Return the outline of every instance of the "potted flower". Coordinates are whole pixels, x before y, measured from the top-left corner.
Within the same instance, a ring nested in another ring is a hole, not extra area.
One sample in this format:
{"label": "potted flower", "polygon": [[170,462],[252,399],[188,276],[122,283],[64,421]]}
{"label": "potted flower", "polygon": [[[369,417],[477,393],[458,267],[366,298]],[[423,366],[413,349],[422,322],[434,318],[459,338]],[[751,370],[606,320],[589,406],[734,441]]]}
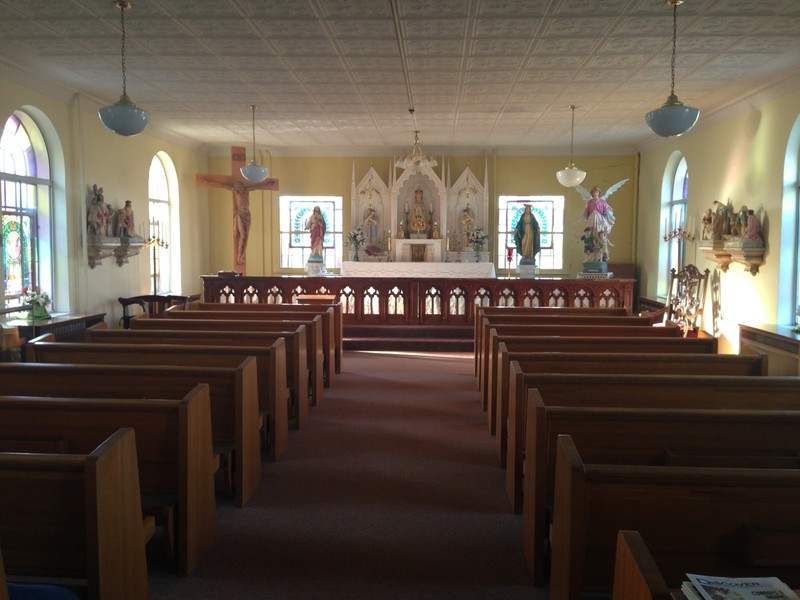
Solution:
{"label": "potted flower", "polygon": [[27,286],[22,288],[22,300],[24,304],[28,304],[32,307],[28,315],[28,319],[47,319],[51,317],[46,307],[52,302],[49,295],[34,288],[28,288]]}
{"label": "potted flower", "polygon": [[353,261],[359,261],[359,249],[366,241],[365,235],[361,226],[358,227],[350,231],[347,236],[346,244],[353,247],[354,251]]}
{"label": "potted flower", "polygon": [[475,253],[476,262],[480,262],[480,254],[489,236],[485,233],[481,227],[476,227],[469,230],[467,238],[470,245]]}

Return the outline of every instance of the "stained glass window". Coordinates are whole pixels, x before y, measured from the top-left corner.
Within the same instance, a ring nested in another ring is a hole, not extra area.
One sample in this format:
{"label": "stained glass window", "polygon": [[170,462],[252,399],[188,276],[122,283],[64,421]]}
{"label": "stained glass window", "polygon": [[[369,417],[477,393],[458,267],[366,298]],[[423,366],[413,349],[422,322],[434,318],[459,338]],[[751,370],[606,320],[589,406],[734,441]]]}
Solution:
{"label": "stained glass window", "polygon": [[326,269],[340,268],[342,259],[342,208],[343,200],[341,196],[280,196],[280,250],[281,254],[280,265],[281,269],[304,269],[311,253],[310,233],[306,228],[307,222],[315,207],[319,207],[326,224],[326,232],[323,243],[324,253],[324,264]]}
{"label": "stained glass window", "polygon": [[499,201],[497,259],[498,266],[503,267],[507,265],[508,250],[512,249],[514,258],[510,267],[515,267],[518,259],[516,255],[513,231],[517,222],[524,211],[524,204],[531,204],[531,210],[540,226],[540,239],[541,249],[540,253],[535,259],[541,270],[559,270],[563,268],[564,210],[564,196],[500,196]]}

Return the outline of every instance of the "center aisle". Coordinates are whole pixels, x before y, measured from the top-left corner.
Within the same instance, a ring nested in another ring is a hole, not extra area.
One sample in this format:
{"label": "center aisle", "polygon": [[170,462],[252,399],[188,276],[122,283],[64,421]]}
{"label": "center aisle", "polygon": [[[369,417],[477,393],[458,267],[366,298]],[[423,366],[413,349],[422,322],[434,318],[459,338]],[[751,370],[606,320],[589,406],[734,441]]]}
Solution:
{"label": "center aisle", "polygon": [[546,599],[546,591],[533,587],[523,560],[521,540],[522,517],[512,514],[504,489],[504,471],[498,467],[474,377],[472,353],[404,354],[345,352],[343,373],[335,379],[320,406],[312,408],[307,427],[291,432],[289,449],[278,463],[264,463],[262,485],[246,508],[236,509],[222,497],[218,499],[216,540],[191,577],[183,578],[151,568],[151,596],[152,600],[189,598],[356,599]]}

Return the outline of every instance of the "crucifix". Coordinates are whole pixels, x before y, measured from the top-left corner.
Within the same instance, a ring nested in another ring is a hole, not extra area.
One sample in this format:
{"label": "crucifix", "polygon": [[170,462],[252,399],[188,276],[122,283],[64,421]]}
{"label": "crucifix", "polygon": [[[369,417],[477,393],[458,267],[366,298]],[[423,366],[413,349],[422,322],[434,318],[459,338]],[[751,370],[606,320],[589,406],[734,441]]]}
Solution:
{"label": "crucifix", "polygon": [[269,178],[259,183],[253,183],[246,180],[241,174],[240,169],[245,165],[246,159],[245,148],[233,146],[231,150],[231,175],[196,174],[196,183],[197,187],[217,187],[231,190],[233,198],[233,256],[234,270],[245,274],[246,250],[251,223],[249,192],[253,190],[279,191],[278,179]]}

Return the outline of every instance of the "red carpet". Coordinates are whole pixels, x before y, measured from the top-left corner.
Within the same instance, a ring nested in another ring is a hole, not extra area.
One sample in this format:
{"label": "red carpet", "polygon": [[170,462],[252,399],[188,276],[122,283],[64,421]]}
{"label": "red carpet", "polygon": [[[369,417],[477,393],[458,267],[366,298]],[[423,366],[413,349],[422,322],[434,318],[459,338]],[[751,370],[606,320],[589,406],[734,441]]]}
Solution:
{"label": "red carpet", "polygon": [[222,499],[218,506],[218,530],[214,544],[193,575],[185,579],[151,566],[151,598],[155,600],[188,598],[365,599],[545,599],[546,591],[532,587],[522,558],[520,517],[510,512],[504,489],[504,471],[497,466],[473,374],[473,354],[399,355],[345,352],[344,373],[336,377],[322,404],[312,409],[308,427],[291,433],[290,446],[282,462],[265,464],[263,484],[248,507],[238,510]]}

